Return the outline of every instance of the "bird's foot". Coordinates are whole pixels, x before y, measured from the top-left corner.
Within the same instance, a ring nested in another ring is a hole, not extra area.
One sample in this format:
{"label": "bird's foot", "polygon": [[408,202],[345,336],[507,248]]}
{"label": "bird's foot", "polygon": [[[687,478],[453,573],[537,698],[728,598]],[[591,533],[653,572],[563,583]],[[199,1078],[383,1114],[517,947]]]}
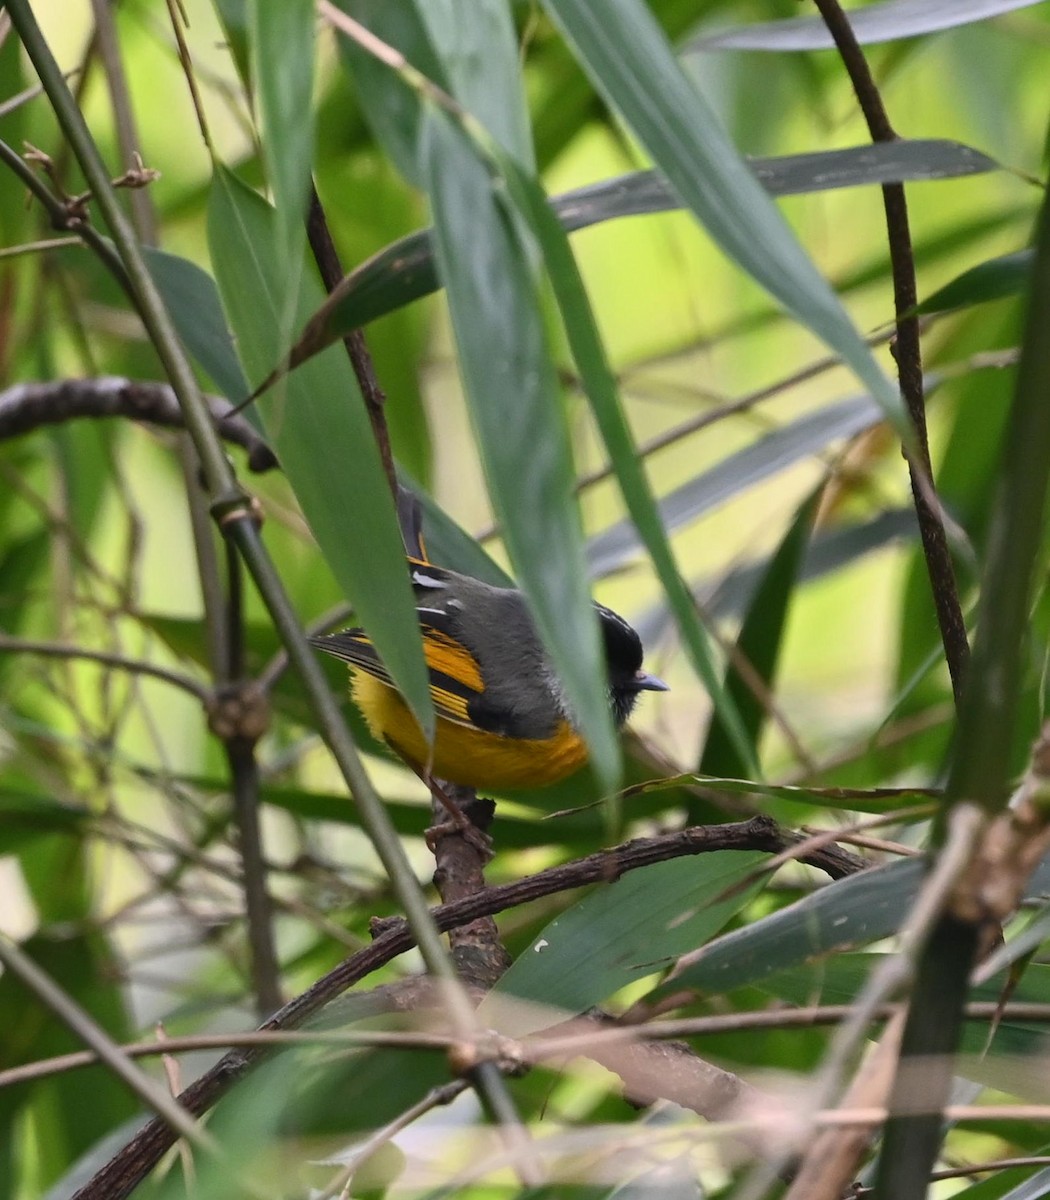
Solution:
{"label": "bird's foot", "polygon": [[432,853],[436,852],[437,844],[445,837],[460,836],[477,852],[483,864],[489,862],[494,857],[493,842],[492,838],[472,823],[458,808],[455,816],[450,813],[449,818],[427,828],[424,832],[425,842]]}

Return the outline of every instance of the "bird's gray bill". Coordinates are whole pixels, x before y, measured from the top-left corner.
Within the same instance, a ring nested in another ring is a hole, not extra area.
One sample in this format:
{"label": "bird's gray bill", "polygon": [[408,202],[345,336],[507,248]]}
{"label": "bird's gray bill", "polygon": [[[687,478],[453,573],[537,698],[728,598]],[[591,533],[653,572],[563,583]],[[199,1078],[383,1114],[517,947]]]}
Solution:
{"label": "bird's gray bill", "polygon": [[670,691],[669,685],[657,677],[640,671],[635,677],[634,682],[634,686],[637,690]]}

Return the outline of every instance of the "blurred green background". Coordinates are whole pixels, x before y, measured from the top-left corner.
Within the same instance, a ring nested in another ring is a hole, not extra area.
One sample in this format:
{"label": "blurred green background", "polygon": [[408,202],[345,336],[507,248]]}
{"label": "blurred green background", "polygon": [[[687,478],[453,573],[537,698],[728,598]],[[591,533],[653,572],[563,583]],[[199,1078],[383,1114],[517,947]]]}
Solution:
{"label": "blurred green background", "polygon": [[[681,210],[602,221],[570,238],[650,488],[659,499],[693,485],[694,505],[663,525],[722,666],[749,612],[762,687],[750,728],[762,779],[809,787],[930,787],[942,783],[954,712],[897,437],[871,407],[843,433],[831,405],[867,394],[855,376],[723,251],[693,214]],[[163,1023],[170,1034],[249,1027],[253,1003],[226,758],[193,691],[90,660],[0,652],[0,929],[23,944],[119,1039]],[[209,645],[188,492],[198,483],[178,434],[112,417],[44,425],[0,442],[0,629],[6,638],[100,651],[171,670],[208,687]],[[875,79],[901,139],[950,139],[994,159],[995,169],[907,185],[920,301],[975,266],[1028,247],[1046,163],[1048,9],[1037,3],[973,24],[866,48]],[[300,991],[367,937],[368,917],[398,909],[291,673],[272,686],[273,723],[258,747],[264,841],[284,995]],[[627,616],[644,634],[647,665],[673,688],[640,704],[627,745],[627,783],[687,773],[740,776],[746,768],[722,732],[709,740],[712,705],[679,636],[657,573],[643,548],[598,555],[628,512],[615,479],[589,480],[610,464],[549,287],[536,288],[559,389],[557,422],[568,428],[593,597]],[[62,246],[23,181],[0,168],[0,406],[16,403],[18,384],[109,376],[158,381],[164,374],[140,321],[91,252],[69,235]],[[648,5],[740,155],[770,158],[866,145],[869,136],[837,53],[706,49],[693,43],[717,30],[799,16],[788,0],[654,0]],[[505,499],[487,483],[443,293],[392,310],[366,328],[397,460],[443,511],[514,575],[541,567],[508,551],[494,526]],[[1017,294],[981,304],[974,286],[956,311],[923,318],[930,440],[966,614],[974,605],[1020,328]],[[214,179],[164,5],[125,0],[109,13],[138,151],[158,175],[131,210],[142,239],[221,277],[207,226]],[[431,221],[427,195],[404,178],[363,94],[372,85],[319,16],[312,61],[313,178],[346,271]],[[590,804],[608,791],[590,777],[499,804],[492,879],[514,878],[626,836],[765,811],[789,826],[846,821],[872,806],[762,792],[741,795],[667,787],[549,821],[543,813]],[[597,94],[545,7],[511,3],[501,17],[512,31],[540,182],[552,196],[651,166],[651,155]],[[892,292],[880,190],[871,184],[820,191],[813,185],[776,203],[889,377]],[[4,1193],[23,1200],[45,1191],[137,1110],[131,1096],[101,1072],[0,1090]],[[296,139],[262,118],[257,72],[294,73],[293,55],[239,71],[234,52],[252,44],[248,5],[187,0],[185,33],[216,159],[267,196],[267,163]],[[278,469],[254,476],[233,447],[235,470],[262,507],[264,539],[304,626],[347,599],[340,569],[314,542],[292,483]],[[37,3],[34,10],[114,177],[129,166],[113,117],[113,66],[89,4]],[[17,151],[38,146],[67,196],[84,189],[45,96],[22,94],[37,81],[11,30],[0,45],[0,138]],[[371,742],[347,710],[422,880],[432,865],[421,836],[429,815],[424,787]],[[548,1086],[566,1120],[634,1121],[605,1081],[538,1082],[519,1085],[527,1113],[540,1112]],[[804,1070],[819,1056],[823,1033],[725,1036],[712,1050],[728,1062]],[[1041,589],[1033,610],[1014,766],[1021,771],[1042,710],[1048,616]],[[20,1006],[14,980],[0,983],[16,1030],[0,1065],[15,1066],[73,1046],[70,1036]],[[256,591],[242,579],[245,674],[271,666],[279,643]],[[797,868],[725,920],[746,925],[810,890],[815,876]],[[512,954],[527,947],[571,895],[508,913],[502,928]],[[811,496],[816,512],[799,554],[773,559]],[[343,446],[317,468],[322,489],[357,469]],[[291,402],[276,394],[261,405],[270,435]],[[745,987],[718,1003],[747,1010],[766,1001]],[[645,988],[591,997],[616,1009]],[[332,528],[351,530],[360,514],[336,508]],[[909,843],[921,836],[907,823],[881,835]],[[711,1175],[713,1195],[729,1176],[725,1162]],[[406,955],[382,979],[419,967]],[[489,87],[496,49],[476,72]],[[367,23],[374,4],[343,5]],[[184,1082],[206,1060],[185,1059]],[[1009,1145],[1039,1140],[1028,1126]]]}

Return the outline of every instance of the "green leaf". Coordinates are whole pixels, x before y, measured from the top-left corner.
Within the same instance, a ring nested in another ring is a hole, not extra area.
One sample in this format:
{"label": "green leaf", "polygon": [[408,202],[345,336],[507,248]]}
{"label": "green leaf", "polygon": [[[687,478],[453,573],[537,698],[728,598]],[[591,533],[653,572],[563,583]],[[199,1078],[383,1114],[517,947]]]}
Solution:
{"label": "green leaf", "polygon": [[[326,560],[424,730],[432,731],[433,713],[415,609],[392,500],[356,379],[342,349],[332,348],[270,394],[259,407],[265,428]],[[280,317],[286,300],[278,292],[283,277],[270,250],[277,232],[273,210],[226,169],[217,167],[209,203],[209,237],[219,286],[249,379],[261,377],[268,369],[280,340]],[[298,298],[300,314],[313,310],[320,300],[321,288],[311,272],[303,271]]]}
{"label": "green leaf", "polygon": [[[37,1127],[37,1137],[42,1136],[48,1152],[41,1157],[42,1182],[49,1185],[65,1164],[82,1154],[114,1127],[138,1112],[139,1104],[128,1088],[101,1065],[3,1089],[0,1093],[0,1124],[7,1126],[21,1107],[29,1104],[43,1124]],[[23,943],[21,949],[118,1042],[128,1041],[132,1030],[122,1000],[118,968],[104,940],[97,934],[83,934],[73,939],[66,933],[55,939],[40,933]],[[0,1050],[0,1069],[83,1049],[79,1038],[62,1023],[9,972],[0,977],[0,1021],[7,1032]]]}
{"label": "green leaf", "polygon": [[[888,956],[883,952],[846,952],[782,970],[758,982],[757,986],[764,993],[800,1007],[815,1005],[849,1005],[855,1002],[873,971],[885,964]],[[1034,1055],[1046,1052],[1048,1032],[1045,1024],[1007,1015],[999,1025],[992,1043],[995,1055]],[[1011,1001],[1045,1005],[1050,997],[1050,968],[1039,963],[1030,967],[1010,997]],[[995,1070],[994,1056],[985,1057],[990,1026],[988,1022],[975,1020],[967,1023],[963,1039],[962,1053],[982,1056],[984,1068]],[[968,1002],[998,1003],[1002,997],[1005,976],[1000,974],[971,988],[966,998]],[[982,1062],[969,1062],[964,1058],[957,1065],[957,1072],[965,1077],[975,1069],[980,1076]]]}
{"label": "green leaf", "polygon": [[[766,884],[759,869],[769,856],[755,852],[716,851],[709,854],[672,860],[633,872],[597,890],[549,924],[512,965],[493,990],[494,996],[511,996],[575,1014],[605,1000],[627,984],[665,969],[680,955],[705,943]],[[549,1024],[549,1015],[514,1009],[500,1030],[518,1036]],[[478,1011],[485,1018],[487,1000]],[[760,877],[740,887],[756,873]]]}
{"label": "green leaf", "polygon": [[915,900],[926,869],[924,859],[903,860],[836,881],[785,908],[742,929],[735,930],[707,946],[656,990],[657,997],[687,987],[710,994],[722,994],[762,980],[775,972],[846,947],[866,944],[897,932]]}
{"label": "green leaf", "polygon": [[[592,845],[598,822],[584,813],[559,818],[555,825],[538,820],[535,813],[505,812],[500,805],[493,828],[493,836],[501,851],[543,847],[555,842],[580,848]],[[261,793],[262,802],[302,818],[354,825],[360,824],[357,813],[345,796],[298,788],[266,786]],[[388,789],[384,794],[384,804],[398,833],[404,836],[421,837],[432,820],[431,807],[423,800],[413,801],[398,799]],[[215,779],[208,790],[224,793],[228,786]]]}
{"label": "green leaf", "polygon": [[605,692],[605,678],[595,614],[587,590],[578,513],[573,496],[574,471],[554,363],[544,328],[527,248],[501,202],[488,169],[464,134],[442,113],[432,109],[425,124],[420,157],[434,214],[437,260],[446,289],[465,390],[493,503],[529,606],[605,786],[614,788],[619,774],[619,753]]}
{"label": "green leaf", "polygon": [[1034,261],[1034,251],[1029,248],[988,260],[964,272],[918,305],[916,311],[921,314],[948,311],[1018,295],[1024,291],[1030,278]]}
{"label": "green leaf", "polygon": [[[926,34],[974,23],[1038,3],[1040,0],[953,0],[949,3],[932,3],[928,0],[887,0],[860,8],[851,8],[849,12],[850,26],[862,46]],[[686,53],[726,49],[761,51],[795,51],[834,48],[835,43],[822,18],[817,16],[785,19],[732,28],[692,39],[685,48]]]}
{"label": "green leaf", "polygon": [[[660,512],[665,529],[672,531],[710,511],[746,489],[795,464],[822,451],[834,441],[852,437],[876,424],[880,418],[879,410],[867,396],[859,396],[822,407],[765,436],[743,450],[727,456],[711,468],[672,491],[660,501]],[[625,520],[617,523],[589,540],[587,548],[588,564],[593,575],[602,577],[619,569],[638,553],[641,543],[633,522]]]}
{"label": "green leaf", "polygon": [[314,27],[317,17],[313,0],[249,0],[249,29],[253,74],[261,118],[261,146],[276,212],[276,238],[273,248],[290,284],[286,309],[281,311],[282,329],[295,318],[294,285],[302,268],[301,255],[305,237],[305,221],[313,155],[313,96]]}
{"label": "green leaf", "polygon": [[535,171],[535,164],[522,78],[522,58],[510,5],[504,0],[414,0],[415,6],[429,31],[431,44],[442,66],[442,73],[454,98],[485,127],[496,143],[526,170]]}
{"label": "green leaf", "polygon": [[[902,141],[806,154],[747,160],[759,181],[773,196],[809,193],[832,188],[908,180],[946,178],[994,169],[999,164],[976,150],[952,141]],[[440,288],[434,264],[430,230],[420,230],[386,247],[347,275],[308,322],[290,355],[294,366],[343,335]],[[570,232],[622,217],[659,213],[683,208],[680,197],[656,171],[639,171],[576,189],[552,198],[550,202],[563,226]]]}
{"label": "green leaf", "polygon": [[743,725],[733,699],[722,686],[713,650],[690,593],[679,572],[620,401],[616,379],[610,367],[587,293],[565,232],[550,209],[541,188],[511,163],[503,163],[512,198],[538,238],[572,353],[635,529],[647,548],[674,613],[690,657],[740,758],[751,773],[758,774],[753,742]]}
{"label": "green leaf", "polygon": [[941,790],[917,787],[856,789],[840,787],[806,787],[771,784],[757,781],[709,776],[701,774],[685,774],[647,782],[625,789],[624,798],[628,799],[668,789],[692,787],[735,795],[752,795],[815,806],[874,813],[891,813],[929,801],[931,810],[942,795]]}
{"label": "green leaf", "polygon": [[[1017,1179],[1021,1172],[1031,1172],[1031,1166],[1023,1166],[1013,1169],[999,1169],[991,1176],[953,1193],[954,1200],[1044,1200],[1050,1192],[1050,1167],[1029,1174],[1014,1186],[1005,1191],[1008,1181]],[[1033,1153],[1044,1155],[1050,1154],[1050,1145],[1035,1149]]]}
{"label": "green leaf", "polygon": [[[945,139],[902,139],[893,142],[767,158],[745,159],[758,180],[771,196],[810,194],[837,189],[894,182],[947,179],[1000,169],[999,162],[971,147]],[[551,202],[567,230],[572,231],[615,218],[677,210],[683,207],[681,199],[658,171],[650,170],[619,176],[564,193]]]}
{"label": "green leaf", "polygon": [[[734,664],[740,659],[747,663],[755,678],[771,693],[778,658],[789,611],[808,544],[813,520],[823,489],[818,489],[802,506],[780,546],[769,562],[767,570],[756,591],[736,642],[737,655],[732,657],[725,687],[742,719],[749,746],[757,747],[768,712],[765,706]],[[750,764],[742,759],[720,712],[716,707],[699,767],[700,774],[725,776],[748,774]],[[693,823],[697,815],[692,813],[688,820]]]}
{"label": "green leaf", "polygon": [[[249,394],[249,387],[235,349],[233,337],[228,327],[215,281],[204,269],[186,259],[151,247],[143,247],[147,266],[171,316],[180,338],[194,359],[231,403],[237,404]],[[244,415],[258,426],[259,420],[254,408],[248,408]]]}
{"label": "green leaf", "polygon": [[[990,521],[987,551],[982,570],[978,624],[959,709],[958,730],[947,786],[948,803],[964,799],[982,806],[990,814],[1004,811],[1011,787],[1011,759],[1027,668],[1027,649],[1037,564],[1045,571],[1046,512],[1050,480],[1050,357],[1045,334],[1050,322],[1050,200],[1044,195],[1038,222],[1021,352]],[[934,959],[939,939],[935,936],[924,952],[924,964]]]}
{"label": "green leaf", "polygon": [[226,42],[242,83],[247,87],[251,86],[250,42],[249,27],[249,0],[216,0],[215,4],[216,12],[221,22]]}
{"label": "green leaf", "polygon": [[[385,149],[403,176],[416,187],[423,186],[419,175],[418,148],[422,111],[418,95],[398,74],[348,36],[338,36],[337,41],[341,58],[354,82],[358,100],[379,144]],[[338,0],[338,7],[384,42],[399,51],[412,66],[443,89],[449,90],[448,81],[431,41],[423,13],[414,2],[392,3],[387,0]]]}
{"label": "green leaf", "polygon": [[784,219],[727,137],[714,114],[682,70],[653,15],[642,0],[608,0],[599,7],[586,0],[545,0],[545,7],[574,46],[587,72],[608,103],[619,111],[666,178],[721,248],[848,364],[907,442],[911,431],[897,389],[885,376],[832,290],[800,246]]}

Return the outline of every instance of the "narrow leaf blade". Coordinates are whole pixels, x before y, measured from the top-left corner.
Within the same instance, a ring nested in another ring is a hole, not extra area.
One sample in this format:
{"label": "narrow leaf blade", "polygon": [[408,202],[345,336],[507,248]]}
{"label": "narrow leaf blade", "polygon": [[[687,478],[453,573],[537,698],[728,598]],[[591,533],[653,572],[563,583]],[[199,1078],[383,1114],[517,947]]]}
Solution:
{"label": "narrow leaf blade", "polygon": [[[870,145],[815,153],[748,160],[757,178],[772,196],[802,194],[837,188],[916,180],[944,179],[996,169],[1000,164],[970,147],[952,141],[900,141],[888,144]],[[441,286],[434,267],[430,230],[420,230],[384,248],[349,274],[309,321],[290,355],[293,367],[346,333],[435,291]],[[659,213],[683,208],[680,197],[656,171],[639,171],[575,189],[550,200],[563,226],[570,232],[621,217]]]}
{"label": "narrow leaf blade", "polygon": [[292,279],[298,273],[305,230],[305,217],[313,154],[313,106],[312,101],[315,10],[312,0],[281,0],[281,4],[260,0],[250,0],[248,25],[253,63],[253,72],[262,118],[261,144],[278,219],[276,253]]}
{"label": "narrow leaf blade", "polygon": [[430,111],[424,127],[421,160],[434,214],[437,263],[445,284],[464,383],[493,503],[536,623],[591,752],[596,769],[607,787],[619,776],[619,754],[607,700],[594,611],[587,591],[578,514],[572,494],[574,474],[555,370],[545,334],[527,252],[494,190],[490,173],[473,146],[442,112]]}
{"label": "narrow leaf blade", "polygon": [[686,584],[678,570],[657,507],[638,456],[587,293],[565,231],[552,212],[540,187],[509,163],[504,164],[513,197],[539,240],[572,352],[633,523],[650,554],[681,631],[693,663],[740,758],[753,773],[757,773],[753,739],[749,739],[732,699],[722,687],[713,649]]}
{"label": "narrow leaf blade", "polygon": [[843,358],[869,391],[906,442],[912,438],[899,393],[883,373],[826,280],[819,274],[780,214],[724,132],[718,120],[682,70],[653,15],[641,0],[610,0],[598,7],[586,0],[545,0],[545,6],[574,47],[596,87],[622,115],[672,186],[722,249],[786,308]]}
{"label": "narrow leaf blade", "polygon": [[[888,0],[861,8],[850,9],[849,16],[853,32],[861,45],[869,45],[931,33],[978,22],[1039,3],[1041,0]],[[821,17],[801,17],[737,27],[698,37],[689,42],[686,52],[730,49],[760,51],[796,51],[834,48],[835,43]]]}
{"label": "narrow leaf blade", "polygon": [[[761,876],[745,887],[738,886],[757,872],[766,856],[759,853],[726,851],[673,860],[627,874],[613,885],[600,888],[548,925],[499,980],[495,994],[529,1000],[577,1014],[604,1000],[629,983],[668,966],[678,956],[705,943],[765,885]],[[530,1015],[515,1013],[513,1034],[529,1032]],[[533,1029],[546,1023],[542,1013],[535,1014]]]}
{"label": "narrow leaf blade", "polygon": [[[264,399],[260,410],[267,433],[329,565],[424,729],[432,729],[433,715],[414,604],[391,496],[355,377],[342,351],[333,348],[307,365]],[[272,208],[221,166],[216,172],[209,203],[209,238],[219,286],[249,379],[261,378],[271,366],[275,347],[280,345],[281,316],[287,298],[280,293],[285,277],[272,252],[277,219]],[[304,271],[300,275],[299,312],[314,310],[322,292],[316,279]]]}

